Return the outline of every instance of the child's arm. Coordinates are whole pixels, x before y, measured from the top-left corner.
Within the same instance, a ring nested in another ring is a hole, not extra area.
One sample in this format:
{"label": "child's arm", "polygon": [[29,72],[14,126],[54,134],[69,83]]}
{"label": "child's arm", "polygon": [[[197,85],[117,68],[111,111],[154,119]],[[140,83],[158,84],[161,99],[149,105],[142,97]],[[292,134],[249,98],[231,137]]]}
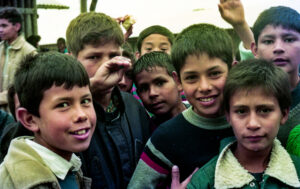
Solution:
{"label": "child's arm", "polygon": [[101,94],[101,92],[102,92],[111,88],[118,84],[118,83],[122,78],[126,70],[131,66],[131,62],[130,59],[124,57],[118,56],[117,56],[102,64],[92,78],[90,78],[91,86],[91,91],[94,92]]}
{"label": "child's arm", "polygon": [[243,43],[244,47],[247,49],[251,49],[251,43],[254,42],[254,37],[252,32],[250,28],[245,19],[244,10],[243,6],[240,0],[220,0],[220,4],[218,4],[219,11],[223,19],[233,26],[234,30],[236,31],[240,38]]}

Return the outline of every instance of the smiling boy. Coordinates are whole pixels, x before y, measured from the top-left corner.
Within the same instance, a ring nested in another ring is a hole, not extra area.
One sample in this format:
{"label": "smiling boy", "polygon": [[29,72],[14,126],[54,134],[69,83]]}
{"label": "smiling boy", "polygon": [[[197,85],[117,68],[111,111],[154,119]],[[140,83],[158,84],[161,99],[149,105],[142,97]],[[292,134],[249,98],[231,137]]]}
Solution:
{"label": "smiling boy", "polygon": [[218,153],[220,139],[233,135],[232,130],[226,120],[222,106],[223,96],[223,89],[227,76],[228,71],[233,61],[233,51],[231,37],[222,29],[209,24],[196,24],[184,29],[177,37],[173,45],[171,57],[176,71],[178,75],[175,74],[175,79],[178,85],[183,88],[186,96],[191,105],[191,107],[159,126],[148,141],[129,185],[129,188],[153,188],[171,184],[167,178],[170,176],[172,166],[177,164],[180,168],[181,178],[185,178],[192,173],[196,167],[200,167],[206,163]]}
{"label": "smiling boy", "polygon": [[[82,65],[72,57],[56,52],[43,53],[33,57],[29,57],[24,61],[16,72],[14,85],[20,101],[20,106],[17,110],[17,116],[24,127],[33,132],[35,137],[23,136],[16,138],[12,141],[7,154],[3,162],[0,167],[1,183],[1,188],[33,188],[37,187],[78,188],[90,188],[91,180],[83,177],[80,169],[81,161],[73,152],[79,152],[88,148],[96,125],[96,115],[93,106],[91,93],[89,89],[89,78]],[[64,74],[66,70],[68,74]]]}
{"label": "smiling boy", "polygon": [[223,140],[220,154],[214,158],[194,174],[187,188],[214,188],[218,189],[225,188],[299,188],[300,161],[299,157],[289,155],[276,138],[280,125],[284,124],[288,119],[289,107],[291,103],[290,89],[289,84],[288,75],[283,71],[271,63],[261,59],[253,59],[239,64],[233,67],[230,72],[224,90],[224,103],[226,112],[226,116],[233,129],[236,139],[232,138],[228,138]]}

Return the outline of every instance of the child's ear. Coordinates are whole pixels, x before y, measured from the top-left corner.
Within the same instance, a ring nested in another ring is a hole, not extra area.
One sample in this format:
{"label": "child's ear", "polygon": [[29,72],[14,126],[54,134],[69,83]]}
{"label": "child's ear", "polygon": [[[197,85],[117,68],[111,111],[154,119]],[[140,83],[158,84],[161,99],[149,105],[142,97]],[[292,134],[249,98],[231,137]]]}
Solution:
{"label": "child's ear", "polygon": [[141,54],[137,51],[136,50],[135,55],[136,60],[138,60],[141,56]]}
{"label": "child's ear", "polygon": [[22,107],[19,107],[16,112],[16,114],[19,120],[25,128],[33,132],[37,132],[39,129],[36,118],[37,117],[27,111],[28,110]]}
{"label": "child's ear", "polygon": [[19,23],[15,23],[14,25],[18,32],[19,30],[20,32],[21,26],[21,24]]}
{"label": "child's ear", "polygon": [[179,77],[176,71],[173,71],[172,74],[174,80],[177,85],[177,87],[179,91],[183,91],[182,85]]}
{"label": "child's ear", "polygon": [[289,108],[282,110],[282,117],[280,121],[281,126],[282,125],[285,124],[286,120],[287,121],[289,113]]}
{"label": "child's ear", "polygon": [[235,59],[232,63],[232,66],[234,66],[238,64],[239,62],[236,60]]}
{"label": "child's ear", "polygon": [[251,49],[252,53],[256,58],[257,56],[257,50],[258,50],[257,46],[255,42],[252,42],[251,45]]}
{"label": "child's ear", "polygon": [[225,110],[225,114],[227,122],[230,123],[230,114],[226,111]]}

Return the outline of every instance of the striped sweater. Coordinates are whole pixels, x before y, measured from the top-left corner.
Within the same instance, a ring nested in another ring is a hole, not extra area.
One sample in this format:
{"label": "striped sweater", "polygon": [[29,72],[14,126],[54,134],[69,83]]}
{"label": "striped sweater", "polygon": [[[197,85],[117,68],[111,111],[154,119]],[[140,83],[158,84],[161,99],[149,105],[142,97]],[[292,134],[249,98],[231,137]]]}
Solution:
{"label": "striped sweater", "polygon": [[170,176],[171,168],[174,165],[178,165],[181,174],[180,177],[183,181],[196,167],[201,167],[213,157],[218,154],[220,140],[229,136],[234,136],[230,126],[227,122],[224,116],[212,119],[202,117],[195,113],[191,107],[176,117],[164,123],[158,127],[148,141],[139,161],[136,169],[128,187],[129,188],[155,188],[159,186],[164,186],[169,185],[168,176]]}

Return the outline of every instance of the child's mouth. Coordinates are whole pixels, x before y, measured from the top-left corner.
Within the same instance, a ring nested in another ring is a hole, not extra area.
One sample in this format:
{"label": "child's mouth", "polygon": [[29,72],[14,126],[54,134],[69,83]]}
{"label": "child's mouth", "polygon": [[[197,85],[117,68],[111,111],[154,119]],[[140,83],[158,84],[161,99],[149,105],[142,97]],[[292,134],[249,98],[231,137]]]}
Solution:
{"label": "child's mouth", "polygon": [[90,133],[90,131],[89,133],[90,129],[80,129],[82,130],[73,131],[75,132],[70,132],[70,134],[74,136],[76,139],[83,140],[87,139],[89,137]]}

